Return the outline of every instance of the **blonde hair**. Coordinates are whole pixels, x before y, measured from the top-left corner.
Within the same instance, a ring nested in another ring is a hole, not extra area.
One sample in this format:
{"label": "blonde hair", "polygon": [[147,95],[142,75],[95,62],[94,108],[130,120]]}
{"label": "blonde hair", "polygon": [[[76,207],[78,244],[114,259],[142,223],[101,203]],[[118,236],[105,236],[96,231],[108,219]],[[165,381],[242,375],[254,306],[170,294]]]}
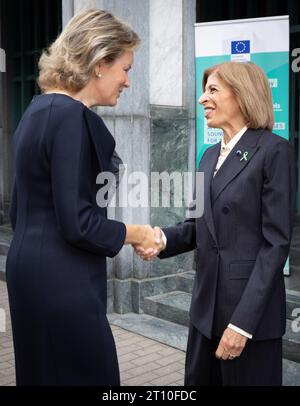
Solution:
{"label": "blonde hair", "polygon": [[57,88],[72,91],[79,91],[85,86],[95,71],[95,66],[102,60],[108,63],[112,63],[126,50],[134,50],[140,42],[140,38],[127,23],[114,16],[108,12],[101,10],[86,10],[74,16],[68,23],[62,32],[46,51],[44,51],[39,61],[39,74],[38,83],[42,91]]}
{"label": "blonde hair", "polygon": [[209,76],[214,73],[230,87],[237,99],[241,112],[245,119],[247,127],[256,129],[263,128],[272,131],[274,124],[274,117],[272,95],[268,79],[262,69],[258,66],[251,62],[225,62],[209,68],[204,71],[202,85],[204,91]]}

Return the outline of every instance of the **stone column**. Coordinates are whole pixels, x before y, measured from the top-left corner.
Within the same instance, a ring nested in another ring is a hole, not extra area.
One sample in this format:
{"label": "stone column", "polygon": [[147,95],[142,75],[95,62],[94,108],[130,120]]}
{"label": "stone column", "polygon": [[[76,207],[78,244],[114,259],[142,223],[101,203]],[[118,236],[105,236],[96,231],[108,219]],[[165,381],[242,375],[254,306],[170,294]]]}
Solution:
{"label": "stone column", "polygon": [[85,9],[100,8],[96,6],[96,0],[74,0],[74,13],[76,13],[80,11],[81,10]]}
{"label": "stone column", "polygon": [[71,19],[74,14],[74,0],[62,0],[62,22],[63,28],[67,23],[70,19]]}
{"label": "stone column", "polygon": [[[195,99],[194,36],[194,24],[196,20],[196,0],[153,0],[150,4],[150,92],[151,114],[151,170],[159,172],[194,172],[195,152]],[[151,276],[169,275],[192,269],[192,256],[189,254],[162,261],[154,260]],[[151,223],[166,226],[173,225],[185,218],[185,208],[151,208]]]}

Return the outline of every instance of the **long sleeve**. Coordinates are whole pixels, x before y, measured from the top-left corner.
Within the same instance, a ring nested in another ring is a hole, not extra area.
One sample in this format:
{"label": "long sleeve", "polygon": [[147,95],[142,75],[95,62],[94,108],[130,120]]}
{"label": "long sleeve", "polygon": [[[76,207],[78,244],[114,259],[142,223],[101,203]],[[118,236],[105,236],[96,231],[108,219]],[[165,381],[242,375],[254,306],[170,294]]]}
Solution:
{"label": "long sleeve", "polygon": [[[99,255],[112,257],[117,254],[124,244],[127,229],[123,223],[107,219],[105,209],[98,207],[95,202],[95,190],[94,185],[97,179],[91,179],[91,144],[88,131],[83,112],[85,107],[79,103],[61,109],[53,107],[52,116],[52,121],[59,123],[48,131],[53,131],[53,137],[50,154],[53,197],[56,215],[60,230],[66,241],[77,247]],[[99,142],[101,142],[101,134],[99,134]]]}
{"label": "long sleeve", "polygon": [[296,193],[295,170],[293,151],[290,145],[285,140],[277,143],[271,148],[265,161],[264,175],[265,179],[264,186],[262,192],[262,230],[264,242],[258,254],[253,271],[241,298],[230,320],[230,323],[254,335],[263,315],[273,291],[274,282],[278,277],[282,277],[283,268],[289,252],[295,209],[295,197]]}
{"label": "long sleeve", "polygon": [[162,259],[178,255],[195,249],[196,247],[196,234],[195,219],[188,219],[172,227],[164,228],[163,231],[165,235],[167,240],[167,244],[165,250],[162,251],[158,257]]}

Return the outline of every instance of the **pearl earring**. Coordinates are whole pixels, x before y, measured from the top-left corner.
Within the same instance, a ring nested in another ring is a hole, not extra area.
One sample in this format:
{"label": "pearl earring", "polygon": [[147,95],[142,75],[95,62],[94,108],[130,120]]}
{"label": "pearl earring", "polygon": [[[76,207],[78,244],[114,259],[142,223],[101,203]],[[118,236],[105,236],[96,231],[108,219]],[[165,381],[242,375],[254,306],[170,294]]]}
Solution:
{"label": "pearl earring", "polygon": [[103,77],[101,76],[103,75],[99,72],[95,75],[99,78]]}

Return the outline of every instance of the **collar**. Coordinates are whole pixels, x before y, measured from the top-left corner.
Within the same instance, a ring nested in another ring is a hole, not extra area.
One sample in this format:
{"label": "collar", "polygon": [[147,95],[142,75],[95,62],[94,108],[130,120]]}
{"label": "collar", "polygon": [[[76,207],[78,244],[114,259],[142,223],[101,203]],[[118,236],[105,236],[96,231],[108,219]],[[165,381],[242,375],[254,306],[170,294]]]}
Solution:
{"label": "collar", "polygon": [[225,148],[230,151],[232,150],[237,143],[241,138],[246,131],[247,129],[247,127],[245,126],[226,144],[224,142],[224,137],[222,138],[221,143],[221,149]]}

